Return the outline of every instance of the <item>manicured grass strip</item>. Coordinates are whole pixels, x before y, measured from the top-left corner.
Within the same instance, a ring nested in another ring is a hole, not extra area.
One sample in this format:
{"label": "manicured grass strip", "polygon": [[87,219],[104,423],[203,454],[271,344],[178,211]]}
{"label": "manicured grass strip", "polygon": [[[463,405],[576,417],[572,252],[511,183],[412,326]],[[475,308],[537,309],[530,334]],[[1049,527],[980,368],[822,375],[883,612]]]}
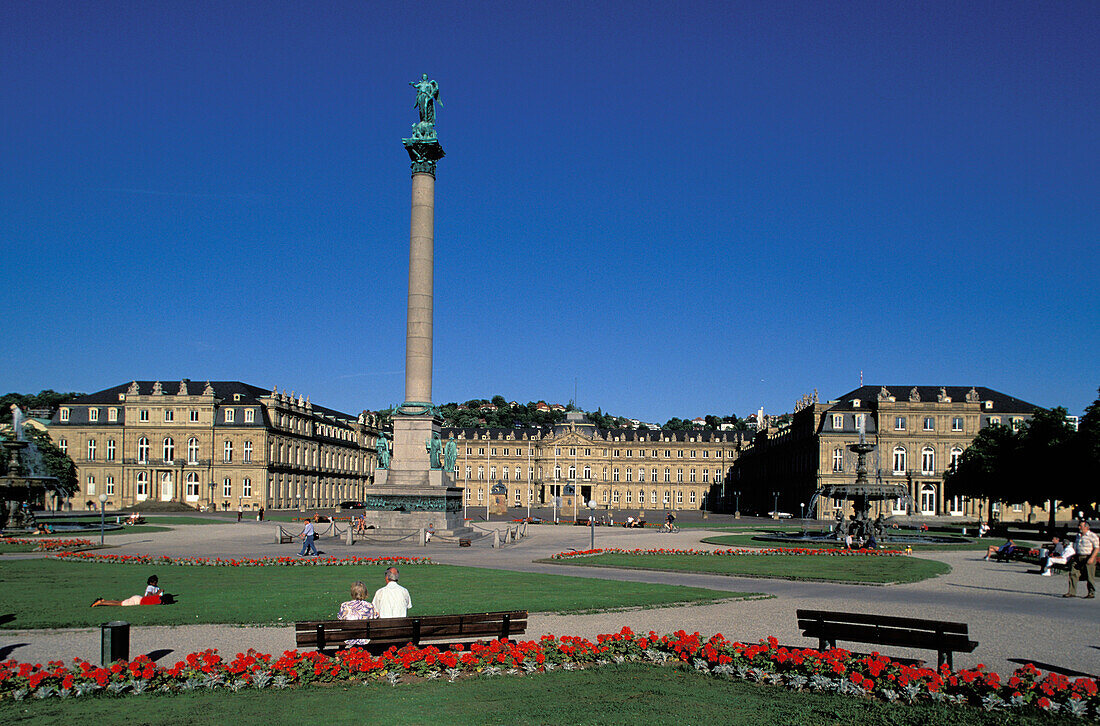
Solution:
{"label": "manicured grass strip", "polygon": [[552,561],[561,564],[715,574],[753,577],[869,583],[887,583],[914,582],[950,572],[950,566],[940,562],[909,557],[802,555],[637,555],[616,553]]}
{"label": "manicured grass strip", "polygon": [[[843,543],[830,540],[801,543],[797,542],[783,543],[761,539],[754,535],[740,534],[710,536],[702,540],[703,543],[721,546],[749,547],[811,547],[821,549],[838,549],[843,547]],[[1002,544],[1004,540],[988,539],[969,538],[966,544],[912,544],[912,548],[914,552],[931,551],[985,551],[989,545]],[[907,546],[905,542],[893,543],[887,541],[881,545],[891,549],[903,549]],[[1038,545],[1016,540],[1018,545],[1025,546],[1038,546]]]}
{"label": "manicured grass strip", "polygon": [[869,726],[896,726],[900,724],[935,724],[939,726],[1053,726],[1066,720],[1040,713],[987,712],[971,707],[930,704],[891,704],[835,694],[795,692],[777,687],[717,679],[690,671],[639,665],[625,665],[570,672],[556,672],[531,676],[462,679],[454,683],[436,680],[390,686],[385,684],[313,686],[277,691],[208,692],[132,697],[97,697],[0,703],[0,722],[7,724],[54,724],[93,723],[97,726],[128,726],[141,722],[180,724],[232,724],[267,726],[273,723],[314,723],[322,716],[325,723],[387,723],[431,726],[481,724],[599,724],[635,726],[661,720],[681,724],[725,724],[751,726],[763,724],[859,724]]}
{"label": "manicured grass strip", "polygon": [[[345,566],[323,567],[150,567],[34,559],[5,562],[0,566],[0,613],[14,613],[16,618],[0,627],[15,629],[94,626],[111,619],[123,619],[135,625],[166,625],[214,623],[266,624],[334,618],[340,603],[348,599],[351,582],[362,579],[371,593],[383,583],[384,568]],[[567,612],[667,605],[684,602],[705,602],[748,594],[694,588],[443,565],[402,566],[400,583],[410,590],[414,606],[410,614],[440,614],[524,609],[534,612]],[[89,608],[94,597],[121,599],[142,592],[150,574],[157,574],[162,588],[178,597],[177,605]]]}

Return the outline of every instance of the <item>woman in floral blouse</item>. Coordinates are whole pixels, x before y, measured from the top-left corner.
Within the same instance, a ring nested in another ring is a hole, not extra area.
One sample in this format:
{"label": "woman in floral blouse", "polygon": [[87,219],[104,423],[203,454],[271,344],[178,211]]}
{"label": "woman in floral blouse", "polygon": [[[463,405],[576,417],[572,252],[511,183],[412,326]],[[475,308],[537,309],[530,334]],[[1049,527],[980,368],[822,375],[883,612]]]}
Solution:
{"label": "woman in floral blouse", "polygon": [[[338,619],[345,620],[377,619],[378,615],[368,597],[365,585],[358,581],[352,584],[350,591],[352,599],[341,604],[338,614]],[[345,641],[346,646],[367,645],[368,639],[353,639]]]}

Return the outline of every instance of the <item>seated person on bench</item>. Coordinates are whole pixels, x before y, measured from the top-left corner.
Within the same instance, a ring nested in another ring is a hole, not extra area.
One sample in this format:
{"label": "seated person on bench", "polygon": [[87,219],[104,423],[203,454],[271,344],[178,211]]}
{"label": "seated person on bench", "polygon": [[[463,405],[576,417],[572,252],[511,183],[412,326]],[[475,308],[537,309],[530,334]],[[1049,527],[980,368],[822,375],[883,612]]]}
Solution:
{"label": "seated person on bench", "polygon": [[[352,599],[341,604],[337,618],[341,620],[352,620],[375,619],[379,617],[372,603],[367,600],[367,593],[364,583],[357,581],[352,584],[350,591]],[[366,645],[369,641],[365,639],[352,639],[345,641],[345,645],[351,646],[358,645]]]}
{"label": "seated person on bench", "polygon": [[1066,541],[1056,535],[1052,537],[1052,548],[1043,548],[1040,553],[1040,563],[1041,569],[1040,574],[1044,576],[1051,576],[1051,570],[1053,565],[1057,564],[1066,565],[1070,559],[1074,558],[1075,552],[1072,543]]}
{"label": "seated person on bench", "polygon": [[1009,558],[1016,548],[1016,546],[1012,539],[1008,539],[1005,543],[999,547],[995,545],[989,546],[985,560],[989,560],[991,557],[1004,558]]}

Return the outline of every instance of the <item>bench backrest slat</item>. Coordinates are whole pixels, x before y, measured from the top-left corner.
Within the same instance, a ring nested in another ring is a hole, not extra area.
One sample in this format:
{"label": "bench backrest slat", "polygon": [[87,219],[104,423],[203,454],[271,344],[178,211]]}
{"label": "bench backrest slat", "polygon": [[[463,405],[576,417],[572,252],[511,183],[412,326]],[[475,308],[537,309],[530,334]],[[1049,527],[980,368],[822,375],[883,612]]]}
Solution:
{"label": "bench backrest slat", "polygon": [[296,646],[315,646],[320,649],[330,645],[341,645],[345,640],[369,639],[372,644],[385,643],[420,643],[424,641],[451,639],[483,639],[508,637],[512,634],[522,634],[526,629],[528,611],[510,611],[503,612],[379,619],[374,620],[320,621],[299,622],[295,624]]}
{"label": "bench backrest slat", "polygon": [[799,627],[805,627],[804,622],[819,622],[828,623],[878,625],[899,628],[966,635],[968,631],[968,624],[964,623],[863,613],[854,613],[800,609],[795,611],[799,621]]}

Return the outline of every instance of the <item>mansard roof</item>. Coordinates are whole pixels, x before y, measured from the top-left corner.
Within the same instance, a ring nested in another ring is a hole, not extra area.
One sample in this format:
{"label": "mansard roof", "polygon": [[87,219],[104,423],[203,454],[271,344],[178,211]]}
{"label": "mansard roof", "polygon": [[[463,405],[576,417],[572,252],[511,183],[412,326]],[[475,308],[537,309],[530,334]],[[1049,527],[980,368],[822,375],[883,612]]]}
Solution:
{"label": "mansard roof", "polygon": [[[655,443],[664,442],[666,438],[671,442],[685,443],[691,437],[703,442],[736,442],[744,432],[731,431],[685,430],[666,430],[598,429],[591,425],[576,426],[575,432],[584,437],[616,444],[615,437],[619,439],[618,443],[631,443],[636,442]],[[487,433],[490,440],[507,440],[510,433],[517,440],[548,438],[552,435],[559,436],[569,433],[572,429],[560,424],[553,426],[552,432],[545,429],[527,428],[444,427],[441,436],[445,439],[452,434],[465,439],[482,439]]]}
{"label": "mansard roof", "polygon": [[[897,402],[908,402],[911,390],[915,387],[922,402],[937,402],[941,387],[945,389],[947,395],[953,403],[965,403],[971,386],[915,386],[911,385],[884,386]],[[1030,414],[1041,407],[983,386],[974,386],[979,402],[992,401],[992,409],[982,410],[997,413],[1009,413]],[[879,394],[882,386],[866,385],[840,396],[837,403],[829,407],[830,411],[864,410],[877,407]],[[858,410],[852,405],[854,398],[861,402]]]}
{"label": "mansard roof", "polygon": [[[255,405],[261,403],[260,399],[271,396],[271,390],[258,387],[239,381],[209,381],[217,399],[224,403],[239,405]],[[117,405],[122,402],[118,395],[128,393],[131,386],[136,383],[138,391],[137,395],[148,396],[153,395],[155,385],[158,381],[147,380],[124,383],[116,386],[70,400],[64,404],[73,406],[90,405]],[[357,420],[357,415],[345,413],[310,402],[313,415],[333,419],[348,419],[352,421]],[[163,396],[168,399],[178,396],[180,380],[160,380]],[[206,380],[182,379],[186,381],[189,395],[201,395],[207,384]],[[239,400],[233,400],[234,395],[239,395]]]}

